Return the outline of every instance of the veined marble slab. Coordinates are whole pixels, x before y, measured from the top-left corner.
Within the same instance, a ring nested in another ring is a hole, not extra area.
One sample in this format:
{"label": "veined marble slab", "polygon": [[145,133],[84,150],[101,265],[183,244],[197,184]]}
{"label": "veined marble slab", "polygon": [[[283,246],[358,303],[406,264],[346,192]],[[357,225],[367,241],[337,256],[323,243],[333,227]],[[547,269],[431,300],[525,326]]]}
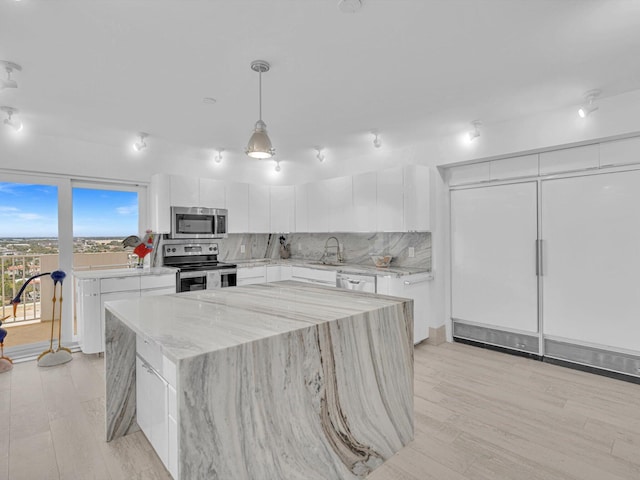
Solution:
{"label": "veined marble slab", "polygon": [[[365,476],[413,439],[413,303],[408,300],[286,281],[274,283],[108,303],[107,330],[107,368],[108,404],[127,405],[131,388],[114,385],[124,370],[131,369],[130,360],[110,360],[108,356],[125,357],[119,346],[130,349],[127,329],[147,336],[161,345],[165,355],[177,364],[179,451],[179,478],[186,479],[254,480],[259,479],[357,479]],[[107,405],[107,425],[123,424],[132,413]],[[107,431],[126,432],[125,425]]]}

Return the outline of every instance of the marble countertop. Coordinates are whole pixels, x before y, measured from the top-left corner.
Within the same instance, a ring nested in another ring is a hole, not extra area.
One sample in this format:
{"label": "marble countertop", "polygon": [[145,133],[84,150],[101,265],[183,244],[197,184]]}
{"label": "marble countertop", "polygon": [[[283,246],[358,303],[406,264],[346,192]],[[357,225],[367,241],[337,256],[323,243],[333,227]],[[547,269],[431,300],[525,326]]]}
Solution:
{"label": "marble countertop", "polygon": [[80,271],[73,271],[73,276],[78,278],[99,279],[103,278],[124,277],[159,275],[176,274],[177,269],[169,267],[154,267],[148,269],[128,268]]}
{"label": "marble countertop", "polygon": [[299,259],[239,259],[237,260],[227,260],[226,263],[234,263],[241,267],[250,267],[266,265],[282,265],[297,266],[322,270],[333,270],[339,273],[345,273],[364,274],[380,276],[401,276],[425,273],[431,273],[431,269],[414,267],[392,266],[384,268],[380,268],[373,266],[346,263],[342,264],[323,264],[319,262]]}
{"label": "marble countertop", "polygon": [[146,336],[160,345],[165,355],[174,362],[184,359],[296,330],[401,303],[404,299],[313,285],[292,281],[282,281],[233,288],[188,292],[176,294],[106,302],[108,310],[135,332]]}

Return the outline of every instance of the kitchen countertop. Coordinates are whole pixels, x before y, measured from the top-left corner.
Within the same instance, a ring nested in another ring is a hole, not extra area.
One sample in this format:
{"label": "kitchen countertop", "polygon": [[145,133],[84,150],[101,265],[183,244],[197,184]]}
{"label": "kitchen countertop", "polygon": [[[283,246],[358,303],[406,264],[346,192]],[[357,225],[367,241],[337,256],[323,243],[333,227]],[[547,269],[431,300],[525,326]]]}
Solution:
{"label": "kitchen countertop", "polygon": [[169,267],[154,267],[149,269],[141,268],[127,268],[113,269],[97,270],[73,271],[73,276],[79,278],[92,279],[96,279],[118,277],[148,276],[153,275],[159,275],[176,274],[177,269]]}
{"label": "kitchen countertop", "polygon": [[392,266],[385,268],[380,268],[373,266],[346,263],[340,264],[323,264],[317,261],[297,259],[237,259],[235,260],[226,260],[225,263],[234,263],[241,267],[249,267],[267,265],[284,265],[295,266],[325,270],[333,270],[339,273],[344,273],[363,274],[381,276],[401,276],[425,273],[431,273],[431,269],[415,267]]}

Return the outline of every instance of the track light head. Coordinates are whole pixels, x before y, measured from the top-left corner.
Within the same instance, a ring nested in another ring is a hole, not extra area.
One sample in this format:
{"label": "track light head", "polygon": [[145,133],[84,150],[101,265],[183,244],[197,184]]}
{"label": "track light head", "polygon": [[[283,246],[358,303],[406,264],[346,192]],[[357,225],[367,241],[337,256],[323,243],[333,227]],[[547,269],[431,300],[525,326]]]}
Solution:
{"label": "track light head", "polygon": [[481,124],[480,120],[476,120],[472,122],[471,123],[473,127],[473,130],[469,131],[468,136],[468,141],[470,142],[474,140],[480,136],[480,133],[479,128]]}
{"label": "track light head", "polygon": [[275,168],[275,172],[280,172],[281,170],[281,169],[280,165],[279,160],[275,160],[276,164]]}
{"label": "track light head", "polygon": [[23,128],[23,123],[18,120],[12,119],[13,114],[18,113],[18,110],[12,107],[4,106],[0,106],[0,110],[7,114],[7,118],[3,122],[3,124],[11,128],[17,132],[21,131]]}
{"label": "track light head", "polygon": [[323,153],[323,147],[321,146],[315,146],[314,148],[316,151],[317,152],[316,157],[319,161],[321,163],[324,161],[326,157],[325,156]]}
{"label": "track light head", "polygon": [[140,140],[137,142],[135,142],[133,146],[134,150],[138,152],[143,150],[143,149],[147,148],[147,143],[146,145],[145,139],[149,136],[147,133],[141,132],[140,131],[139,136]]}
{"label": "track light head", "polygon": [[369,132],[374,136],[373,144],[375,148],[380,148],[382,144],[381,140],[379,137],[379,133],[377,129],[374,129]]}
{"label": "track light head", "polygon": [[218,148],[215,153],[214,158],[215,163],[221,163],[222,159],[222,154],[224,151],[224,149],[222,148]]}
{"label": "track light head", "polygon": [[23,70],[21,66],[13,62],[2,60],[0,60],[0,65],[4,66],[5,70],[7,73],[7,79],[0,79],[0,90],[8,88],[17,88],[18,86],[16,81],[11,78],[11,75],[14,70],[19,71]]}
{"label": "track light head", "polygon": [[585,93],[585,102],[579,107],[578,112],[579,117],[584,118],[588,116],[593,112],[599,108],[599,107],[593,104],[594,99],[598,97],[601,92],[598,88],[594,90],[591,90]]}

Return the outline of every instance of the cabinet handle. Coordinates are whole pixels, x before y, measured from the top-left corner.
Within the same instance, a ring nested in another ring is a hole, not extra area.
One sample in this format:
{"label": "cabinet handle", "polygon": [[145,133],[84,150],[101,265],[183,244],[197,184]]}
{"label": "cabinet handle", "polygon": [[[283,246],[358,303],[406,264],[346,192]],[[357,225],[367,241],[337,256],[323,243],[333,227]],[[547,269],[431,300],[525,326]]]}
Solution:
{"label": "cabinet handle", "polygon": [[421,283],[424,283],[432,280],[434,278],[431,276],[427,277],[426,277],[423,279],[415,281],[404,281],[404,285],[410,286],[408,285],[413,285]]}
{"label": "cabinet handle", "polygon": [[536,239],[535,243],[536,251],[536,276],[544,276],[543,265],[543,239]]}

